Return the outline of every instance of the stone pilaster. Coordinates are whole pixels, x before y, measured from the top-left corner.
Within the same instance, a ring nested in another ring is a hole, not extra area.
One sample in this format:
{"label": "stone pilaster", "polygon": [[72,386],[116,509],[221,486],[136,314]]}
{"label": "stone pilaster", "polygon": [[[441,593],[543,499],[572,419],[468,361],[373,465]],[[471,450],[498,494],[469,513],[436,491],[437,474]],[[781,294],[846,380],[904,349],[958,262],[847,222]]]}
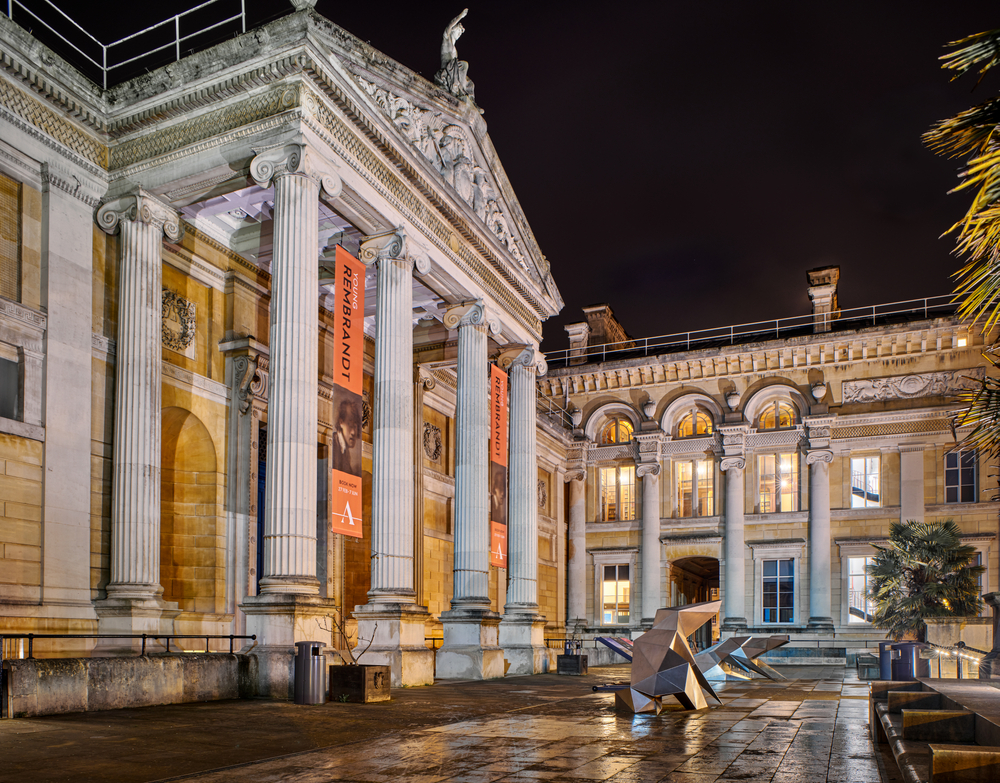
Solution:
{"label": "stone pilaster", "polygon": [[416,605],[414,562],[414,406],[412,332],[412,296],[414,259],[407,256],[405,237],[395,230],[363,240],[359,258],[376,269],[376,330],[372,502],[372,578],[367,604],[355,607],[354,615],[358,622],[359,649],[373,639],[364,660],[369,663],[380,663],[391,667],[393,686],[431,684],[434,676],[434,653],[424,645],[424,628],[429,615],[425,607]]}
{"label": "stone pilaster", "polygon": [[[162,624],[176,615],[176,605],[163,602],[159,578],[160,540],[162,263],[161,252],[163,235],[176,240],[180,235],[178,216],[173,210],[140,190],[104,204],[97,212],[97,222],[106,233],[121,232],[121,253],[116,364],[115,411],[112,476],[111,575],[106,600],[97,603],[101,634],[163,632]],[[127,645],[113,645],[106,653]]]}
{"label": "stone pilaster", "polygon": [[568,469],[564,477],[569,484],[568,532],[568,551],[567,555],[568,567],[568,611],[567,626],[579,632],[586,624],[586,545],[585,488],[586,470],[581,467]]}
{"label": "stone pilaster", "polygon": [[246,615],[248,633],[257,635],[258,692],[269,697],[290,698],[292,689],[294,641],[316,639],[330,644],[330,602],[320,597],[316,568],[316,476],[318,365],[318,200],[321,186],[330,197],[339,194],[341,183],[331,168],[301,141],[260,149],[250,165],[251,176],[260,187],[274,187],[273,246],[269,340],[268,469],[265,492],[264,562],[259,595],[245,597],[242,607]]}
{"label": "stone pilaster", "polygon": [[641,556],[642,579],[641,618],[643,623],[652,623],[657,610],[662,608],[661,583],[660,506],[659,481],[660,466],[657,462],[638,465],[636,469],[636,475],[642,478],[643,505],[642,518]]}
{"label": "stone pilaster", "polygon": [[806,460],[809,469],[810,483],[809,530],[810,616],[808,626],[811,631],[833,632],[833,625],[831,611],[831,558],[829,466],[834,456],[830,450],[813,450],[808,452]]}
{"label": "stone pilaster", "polygon": [[486,310],[481,302],[471,302],[450,309],[445,316],[445,326],[458,330],[458,382],[456,420],[457,440],[456,459],[453,594],[450,610],[442,613],[444,641],[437,655],[437,676],[442,678],[483,679],[504,676],[503,653],[498,644],[499,614],[491,612],[488,587],[489,549],[488,505],[488,448],[489,428],[487,386],[487,330],[489,326]]}
{"label": "stone pilaster", "polygon": [[923,454],[927,446],[923,444],[907,444],[899,446],[900,456],[900,521],[904,523],[911,521],[923,522],[925,515],[924,482],[924,466]]}
{"label": "stone pilaster", "polygon": [[499,641],[509,665],[509,674],[531,674],[548,671],[549,656],[544,641],[545,617],[538,613],[537,571],[538,567],[536,401],[536,377],[547,371],[544,359],[534,345],[508,346],[500,356],[500,366],[510,368],[510,426],[508,514],[508,550],[509,585],[503,620],[500,625]]}

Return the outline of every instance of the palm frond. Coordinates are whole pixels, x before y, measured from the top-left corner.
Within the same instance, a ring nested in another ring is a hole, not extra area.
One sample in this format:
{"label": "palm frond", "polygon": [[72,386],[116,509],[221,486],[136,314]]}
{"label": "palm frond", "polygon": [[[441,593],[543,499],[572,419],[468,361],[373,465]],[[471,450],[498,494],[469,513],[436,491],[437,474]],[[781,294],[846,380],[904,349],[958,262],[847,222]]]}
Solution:
{"label": "palm frond", "polygon": [[941,120],[923,134],[922,141],[936,153],[949,157],[981,153],[993,137],[996,127],[1000,122],[1000,98],[995,98],[990,101],[964,111],[953,117]]}
{"label": "palm frond", "polygon": [[956,72],[954,78],[960,77],[978,65],[983,64],[979,71],[981,75],[1000,62],[1000,28],[988,31],[981,32],[947,44],[948,47],[962,47],[939,58],[944,61],[942,67]]}

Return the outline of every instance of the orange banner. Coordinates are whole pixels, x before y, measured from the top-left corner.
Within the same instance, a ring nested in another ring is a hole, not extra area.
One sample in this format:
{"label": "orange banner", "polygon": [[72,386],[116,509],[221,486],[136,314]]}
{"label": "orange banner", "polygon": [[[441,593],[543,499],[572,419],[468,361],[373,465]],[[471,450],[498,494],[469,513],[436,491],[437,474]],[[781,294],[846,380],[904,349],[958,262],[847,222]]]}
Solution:
{"label": "orange banner", "polygon": [[508,381],[506,373],[496,366],[491,364],[490,381],[490,416],[491,420],[489,449],[490,453],[490,528],[491,532],[490,551],[490,565],[502,568],[507,568],[507,506],[508,424]]}
{"label": "orange banner", "polygon": [[333,407],[334,429],[331,458],[331,532],[363,538],[362,512],[361,443],[365,273],[365,265],[338,244],[336,251],[335,315],[336,319],[333,358]]}

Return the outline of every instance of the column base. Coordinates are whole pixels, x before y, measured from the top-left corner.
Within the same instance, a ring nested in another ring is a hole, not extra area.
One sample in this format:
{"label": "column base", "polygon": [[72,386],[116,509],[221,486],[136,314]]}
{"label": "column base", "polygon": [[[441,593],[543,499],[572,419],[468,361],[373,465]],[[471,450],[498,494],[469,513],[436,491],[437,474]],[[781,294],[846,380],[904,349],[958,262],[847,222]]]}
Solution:
{"label": "column base", "polygon": [[355,656],[362,655],[358,663],[388,665],[391,672],[391,683],[393,687],[431,685],[434,680],[434,651],[425,645],[425,624],[430,616],[426,608],[409,603],[370,603],[355,607],[353,615],[358,622],[358,646],[352,651]]}
{"label": "column base", "polygon": [[247,596],[240,606],[246,616],[246,633],[257,637],[255,641],[247,644],[241,652],[257,657],[257,673],[256,692],[259,697],[286,700],[292,700],[294,693],[294,644],[298,641],[321,641],[327,648],[331,645],[334,626],[331,617],[337,607],[331,599],[299,594],[266,593],[258,596]]}
{"label": "column base", "polygon": [[[102,635],[170,634],[174,632],[173,621],[180,613],[177,603],[162,601],[162,589],[157,584],[147,591],[135,585],[108,585],[108,598],[94,602],[94,608],[98,618],[98,633]],[[98,640],[91,654],[96,657],[138,654],[142,648],[142,639],[111,638]],[[165,652],[166,648],[166,639],[147,639],[145,653]]]}
{"label": "column base", "polygon": [[746,619],[742,617],[725,617],[720,627],[720,632],[739,634],[746,632],[748,625]]}
{"label": "column base", "polygon": [[807,630],[811,632],[834,633],[834,625],[831,617],[810,617],[807,626]]}
{"label": "column base", "polygon": [[504,653],[498,644],[498,632],[501,615],[487,609],[475,608],[458,608],[444,612],[439,616],[443,624],[444,641],[436,656],[436,677],[443,679],[490,679],[503,677],[505,673]]}
{"label": "column base", "polygon": [[549,651],[544,642],[545,616],[533,613],[510,612],[505,614],[499,625],[499,643],[508,664],[507,675],[524,675],[544,673],[555,669],[555,660],[556,650]]}

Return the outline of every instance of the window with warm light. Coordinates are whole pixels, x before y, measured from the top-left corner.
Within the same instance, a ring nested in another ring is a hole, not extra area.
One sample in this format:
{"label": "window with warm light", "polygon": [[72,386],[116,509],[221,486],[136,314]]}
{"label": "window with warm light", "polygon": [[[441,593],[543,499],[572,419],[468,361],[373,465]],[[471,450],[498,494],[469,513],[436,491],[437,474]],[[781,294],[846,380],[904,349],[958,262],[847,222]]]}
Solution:
{"label": "window with warm light", "polygon": [[788,402],[777,401],[768,404],[758,418],[758,430],[771,430],[791,427],[796,424],[796,414],[795,410]]}
{"label": "window with warm light", "polygon": [[619,418],[617,417],[610,420],[602,429],[600,441],[600,445],[608,445],[628,443],[632,441],[634,428],[632,422],[625,418]]}
{"label": "window with warm light", "polygon": [[714,463],[710,458],[699,460],[687,460],[675,462],[675,470],[677,493],[677,505],[679,516],[684,517],[710,516],[714,515]]}
{"label": "window with warm light", "polygon": [[630,617],[630,570],[628,565],[605,565],[603,570],[602,591],[602,625],[613,625],[628,624]]}
{"label": "window with warm light", "polygon": [[881,507],[880,478],[880,456],[867,456],[867,457],[851,457],[851,508]]}
{"label": "window with warm light", "polygon": [[976,503],[976,451],[955,451],[945,454],[945,503]]}
{"label": "window with warm light", "polygon": [[600,468],[601,510],[601,521],[608,521],[631,520],[635,518],[635,469],[633,465]]}
{"label": "window with warm light", "polygon": [[873,562],[873,557],[849,557],[848,562],[848,623],[870,623],[874,620],[875,604],[868,598],[868,592],[870,585],[870,578],[867,572],[867,566]]}
{"label": "window with warm light", "polygon": [[677,438],[683,438],[701,436],[711,434],[713,430],[712,421],[709,415],[699,410],[695,410],[682,417],[678,425],[677,432]]}
{"label": "window with warm light", "polygon": [[767,623],[792,623],[794,619],[794,558],[761,561],[762,582],[761,586],[762,608],[762,622]]}
{"label": "window with warm light", "polygon": [[798,452],[789,452],[763,455],[758,456],[759,494],[760,513],[773,513],[797,511],[799,507],[798,474]]}

